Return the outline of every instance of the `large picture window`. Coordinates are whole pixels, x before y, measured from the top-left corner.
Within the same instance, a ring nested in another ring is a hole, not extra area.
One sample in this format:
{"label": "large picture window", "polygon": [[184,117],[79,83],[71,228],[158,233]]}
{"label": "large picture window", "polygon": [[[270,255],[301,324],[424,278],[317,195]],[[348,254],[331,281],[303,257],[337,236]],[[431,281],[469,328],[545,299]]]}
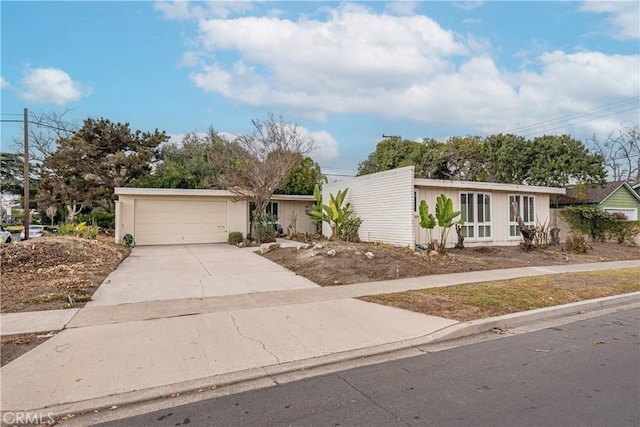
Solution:
{"label": "large picture window", "polygon": [[517,238],[521,236],[516,218],[512,208],[513,201],[516,202],[521,217],[525,225],[535,226],[535,213],[534,196],[520,195],[509,195],[509,236],[512,238]]}
{"label": "large picture window", "polygon": [[274,215],[277,217],[279,217],[278,210],[278,202],[269,202],[266,207],[265,209],[265,213]]}
{"label": "large picture window", "polygon": [[491,195],[486,193],[460,193],[460,202],[461,218],[464,222],[462,229],[462,233],[465,238],[471,241],[476,240],[490,240],[492,237],[492,225],[491,220],[492,216],[491,207]]}

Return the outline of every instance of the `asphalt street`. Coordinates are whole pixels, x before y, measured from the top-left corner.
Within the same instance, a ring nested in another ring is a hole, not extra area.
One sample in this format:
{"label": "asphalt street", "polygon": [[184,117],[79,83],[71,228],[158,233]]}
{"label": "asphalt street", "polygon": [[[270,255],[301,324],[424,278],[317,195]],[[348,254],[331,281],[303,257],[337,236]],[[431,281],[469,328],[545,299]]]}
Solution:
{"label": "asphalt street", "polygon": [[640,426],[640,311],[628,310],[604,316],[529,333],[476,343],[407,359],[359,368],[273,387],[226,396],[102,424],[106,426],[177,426],[181,425],[210,426],[348,426],[356,425],[469,426]]}

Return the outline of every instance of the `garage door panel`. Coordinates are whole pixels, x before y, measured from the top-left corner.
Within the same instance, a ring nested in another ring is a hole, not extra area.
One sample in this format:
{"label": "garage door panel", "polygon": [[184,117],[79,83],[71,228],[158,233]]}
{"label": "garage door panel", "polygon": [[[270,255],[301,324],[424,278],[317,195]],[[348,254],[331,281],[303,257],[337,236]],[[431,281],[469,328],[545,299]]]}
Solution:
{"label": "garage door panel", "polygon": [[216,243],[227,241],[227,236],[226,224],[227,220],[227,202],[220,201],[168,200],[136,200],[135,209],[135,239],[139,245],[158,244]]}

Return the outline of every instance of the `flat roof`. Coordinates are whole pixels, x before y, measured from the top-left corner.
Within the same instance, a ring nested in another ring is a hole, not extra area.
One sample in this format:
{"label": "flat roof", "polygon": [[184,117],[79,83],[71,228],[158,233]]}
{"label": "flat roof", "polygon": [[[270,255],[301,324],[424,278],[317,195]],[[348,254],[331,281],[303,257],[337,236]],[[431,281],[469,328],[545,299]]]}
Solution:
{"label": "flat roof", "polygon": [[485,182],[466,181],[446,180],[416,178],[414,181],[414,186],[425,187],[452,188],[465,189],[492,190],[510,192],[543,193],[546,194],[560,194],[564,195],[566,192],[566,188],[551,187],[535,186],[516,184],[495,183]]}
{"label": "flat roof", "polygon": [[[156,188],[116,187],[114,190],[115,195],[146,196],[174,196],[219,197],[240,197],[239,195],[228,190],[200,189],[180,189]],[[274,194],[270,199],[277,201],[315,201],[312,195],[286,195]]]}

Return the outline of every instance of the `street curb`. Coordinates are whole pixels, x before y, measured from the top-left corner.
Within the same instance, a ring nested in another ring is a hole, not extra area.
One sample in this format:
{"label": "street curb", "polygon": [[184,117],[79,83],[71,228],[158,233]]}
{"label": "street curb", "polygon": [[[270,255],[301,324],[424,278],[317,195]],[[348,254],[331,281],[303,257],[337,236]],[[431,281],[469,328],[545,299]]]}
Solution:
{"label": "street curb", "polygon": [[628,294],[601,298],[557,306],[538,309],[501,316],[455,324],[433,332],[427,335],[385,344],[276,365],[254,368],[163,386],[121,393],[79,402],[51,406],[40,409],[21,410],[21,412],[44,413],[56,419],[66,415],[102,411],[125,405],[148,403],[155,400],[193,393],[201,393],[254,382],[260,384],[258,388],[275,385],[287,381],[287,377],[297,372],[314,369],[328,368],[338,364],[365,358],[373,359],[395,354],[402,358],[426,354],[421,346],[468,337],[499,328],[504,330],[521,326],[535,322],[630,304],[640,303],[640,291]]}

